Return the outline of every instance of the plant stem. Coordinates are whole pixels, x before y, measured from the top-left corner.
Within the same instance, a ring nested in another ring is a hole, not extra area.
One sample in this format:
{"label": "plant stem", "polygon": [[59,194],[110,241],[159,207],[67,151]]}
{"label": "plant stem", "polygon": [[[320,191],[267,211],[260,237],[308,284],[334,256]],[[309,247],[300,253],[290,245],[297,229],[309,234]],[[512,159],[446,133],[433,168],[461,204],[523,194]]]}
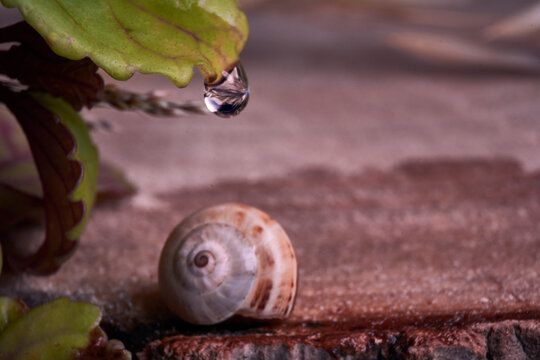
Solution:
{"label": "plant stem", "polygon": [[141,94],[120,89],[113,85],[107,85],[104,90],[101,101],[112,107],[120,110],[143,111],[149,114],[157,116],[174,116],[196,114],[198,115],[209,114],[209,111],[201,104],[191,102],[183,103],[175,103],[165,100],[161,97],[151,93],[147,94]]}

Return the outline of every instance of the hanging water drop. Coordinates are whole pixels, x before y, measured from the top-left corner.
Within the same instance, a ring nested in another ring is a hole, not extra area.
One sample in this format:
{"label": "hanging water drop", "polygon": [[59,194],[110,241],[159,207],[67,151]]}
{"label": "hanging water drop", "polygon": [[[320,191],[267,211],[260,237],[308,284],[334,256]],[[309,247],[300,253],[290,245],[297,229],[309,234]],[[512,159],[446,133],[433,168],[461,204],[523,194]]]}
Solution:
{"label": "hanging water drop", "polygon": [[205,91],[204,98],[207,108],[212,112],[221,117],[230,117],[239,114],[245,107],[249,99],[250,92],[246,75],[243,68],[239,62],[229,71],[223,71],[221,80],[215,84],[205,84]]}

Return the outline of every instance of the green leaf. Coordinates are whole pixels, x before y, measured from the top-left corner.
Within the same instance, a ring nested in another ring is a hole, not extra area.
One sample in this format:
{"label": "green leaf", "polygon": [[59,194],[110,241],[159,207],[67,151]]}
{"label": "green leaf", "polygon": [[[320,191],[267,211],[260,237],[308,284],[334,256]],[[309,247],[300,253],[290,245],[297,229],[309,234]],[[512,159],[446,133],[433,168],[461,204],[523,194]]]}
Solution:
{"label": "green leaf", "polygon": [[72,359],[80,349],[86,348],[90,343],[90,332],[96,328],[100,320],[101,314],[99,308],[90,304],[79,302],[72,302],[66,298],[61,298],[35,308],[12,322],[0,333],[0,358],[5,359],[17,360],[36,359],[45,360],[49,359],[53,360]]}
{"label": "green leaf", "polygon": [[[24,302],[15,300],[8,297],[0,297],[0,333],[11,323],[12,323],[26,313],[29,310]],[[1,353],[0,356],[1,359]]]}
{"label": "green leaf", "polygon": [[248,35],[248,27],[246,17],[236,6],[235,0],[92,0],[1,0],[6,7],[18,7],[26,21],[32,25],[46,40],[55,53],[70,59],[80,59],[87,56],[116,79],[126,80],[136,71],[166,75],[179,87],[186,86],[191,80],[194,66],[198,66],[207,82],[214,82],[220,79],[222,71],[229,69],[238,61],[238,55],[243,47]]}
{"label": "green leaf", "polygon": [[25,302],[5,297],[0,297],[0,359],[68,359],[91,360],[99,359],[108,360],[131,360],[131,353],[125,349],[123,343],[117,340],[108,340],[106,333],[97,324],[101,316],[100,310],[93,305],[84,303],[74,303],[65,298],[55,300],[39,307],[29,312]]}
{"label": "green leaf", "polygon": [[96,149],[92,143],[85,124],[76,111],[66,102],[49,94],[36,92],[28,93],[16,93],[4,88],[0,88],[0,101],[4,102],[16,117],[26,136],[41,180],[43,191],[44,210],[46,219],[46,234],[45,241],[35,254],[29,257],[22,258],[13,253],[6,254],[11,266],[20,269],[25,269],[38,274],[48,274],[54,272],[72,255],[88,219],[90,211],[94,203],[96,191],[98,157]]}
{"label": "green leaf", "polygon": [[[84,121],[76,111],[66,102],[59,98],[56,98],[46,93],[39,92],[35,92],[31,94],[41,105],[52,113],[57,115],[60,121],[69,132],[72,137],[73,145],[69,150],[67,158],[77,163],[81,170],[80,174],[68,195],[69,200],[73,203],[82,202],[84,208],[82,216],[74,228],[70,229],[67,237],[72,240],[77,240],[81,235],[88,221],[90,212],[94,204],[97,191],[98,163],[98,152],[91,139],[86,125]],[[40,169],[40,164],[36,162],[38,169]],[[41,175],[41,180],[44,185],[44,179]]]}

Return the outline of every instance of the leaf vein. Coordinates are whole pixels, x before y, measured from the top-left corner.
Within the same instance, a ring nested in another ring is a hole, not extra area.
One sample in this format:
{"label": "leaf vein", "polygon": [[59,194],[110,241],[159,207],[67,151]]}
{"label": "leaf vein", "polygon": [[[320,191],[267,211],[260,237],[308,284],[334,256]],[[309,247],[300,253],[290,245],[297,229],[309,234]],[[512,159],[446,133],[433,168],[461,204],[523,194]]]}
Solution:
{"label": "leaf vein", "polygon": [[[195,40],[197,44],[203,44],[207,46],[218,56],[226,63],[226,56],[220,52],[208,42],[204,41],[196,35],[196,34],[173,23],[152,12],[143,6],[136,3],[132,0],[125,0],[127,3],[143,12],[144,12],[161,22],[176,29],[177,30],[184,33],[189,36],[190,36]],[[200,55],[206,60],[209,65],[213,64],[210,60],[199,51]]]}
{"label": "leaf vein", "polygon": [[[184,59],[189,59],[189,56],[168,56],[162,53],[152,49],[144,45],[139,41],[133,37],[127,28],[124,23],[122,23],[110,5],[110,1],[107,3],[115,21],[119,27],[132,42],[139,47],[149,52],[157,55],[164,58],[173,60]],[[188,47],[184,44],[179,44],[186,48]]]}

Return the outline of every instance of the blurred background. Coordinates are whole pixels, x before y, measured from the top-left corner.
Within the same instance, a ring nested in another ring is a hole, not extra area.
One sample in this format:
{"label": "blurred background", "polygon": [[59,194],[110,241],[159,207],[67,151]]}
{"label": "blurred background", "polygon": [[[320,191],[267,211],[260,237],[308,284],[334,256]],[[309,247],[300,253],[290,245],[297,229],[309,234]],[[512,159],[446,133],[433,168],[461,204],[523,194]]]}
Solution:
{"label": "blurred background", "polygon": [[[91,121],[107,121],[113,126],[110,131],[98,130],[93,134],[104,159],[122,168],[139,189],[134,203],[151,207],[157,193],[194,185],[211,185],[223,179],[256,179],[282,175],[299,168],[318,166],[353,174],[367,167],[388,168],[404,159],[443,157],[510,157],[518,160],[528,169],[539,169],[540,121],[540,4],[534,1],[466,0],[394,0],[390,1],[342,0],[308,0],[286,1],[245,0],[241,3],[249,19],[251,34],[241,58],[251,85],[251,101],[241,116],[231,119],[221,119],[210,115],[175,118],[156,118],[137,112],[120,112],[108,109],[95,109],[84,114]],[[167,99],[178,102],[203,99],[203,79],[197,74],[187,89],[176,89],[166,78],[139,74],[117,86],[137,92],[160,91]],[[5,25],[19,18],[16,11],[2,9],[0,21]]]}

